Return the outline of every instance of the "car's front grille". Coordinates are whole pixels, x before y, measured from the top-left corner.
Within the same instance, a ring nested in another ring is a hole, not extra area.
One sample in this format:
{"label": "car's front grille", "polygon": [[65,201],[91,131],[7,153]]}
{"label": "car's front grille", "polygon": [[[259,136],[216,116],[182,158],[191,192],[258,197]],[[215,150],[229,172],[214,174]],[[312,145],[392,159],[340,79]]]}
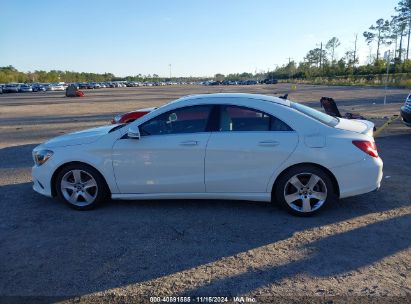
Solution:
{"label": "car's front grille", "polygon": [[405,103],[405,108],[406,110],[411,112],[411,100],[407,101]]}

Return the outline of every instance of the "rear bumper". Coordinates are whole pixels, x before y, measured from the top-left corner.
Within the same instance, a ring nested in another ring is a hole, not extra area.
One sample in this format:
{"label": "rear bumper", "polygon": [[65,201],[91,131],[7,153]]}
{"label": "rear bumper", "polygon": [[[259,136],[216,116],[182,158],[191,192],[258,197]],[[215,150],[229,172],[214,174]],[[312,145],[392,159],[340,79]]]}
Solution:
{"label": "rear bumper", "polygon": [[406,110],[404,105],[402,108],[401,106],[400,113],[403,121],[407,126],[411,126],[411,112]]}
{"label": "rear bumper", "polygon": [[379,189],[383,175],[383,163],[380,157],[375,158],[368,156],[362,160],[362,161],[336,168],[332,170],[338,182],[340,191],[340,198],[345,198],[370,192]]}

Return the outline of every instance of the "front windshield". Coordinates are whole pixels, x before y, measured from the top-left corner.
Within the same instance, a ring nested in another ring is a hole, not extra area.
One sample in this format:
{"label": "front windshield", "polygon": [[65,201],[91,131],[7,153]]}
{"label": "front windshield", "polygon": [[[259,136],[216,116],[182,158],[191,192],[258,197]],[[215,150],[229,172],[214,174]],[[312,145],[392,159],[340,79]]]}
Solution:
{"label": "front windshield", "polygon": [[332,127],[336,126],[339,122],[338,118],[333,117],[325,113],[319,111],[315,109],[295,102],[291,102],[291,107],[315,119],[331,127]]}

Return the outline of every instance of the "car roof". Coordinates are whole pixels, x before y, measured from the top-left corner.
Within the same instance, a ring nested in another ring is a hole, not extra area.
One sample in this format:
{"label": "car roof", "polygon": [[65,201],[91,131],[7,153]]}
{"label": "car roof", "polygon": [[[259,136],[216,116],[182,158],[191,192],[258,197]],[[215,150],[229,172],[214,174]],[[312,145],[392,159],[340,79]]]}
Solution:
{"label": "car roof", "polygon": [[272,96],[260,94],[240,93],[214,93],[210,94],[202,94],[192,95],[186,96],[176,100],[171,103],[184,103],[187,101],[198,99],[209,98],[239,98],[252,99],[257,101],[265,101],[274,103],[286,106],[290,106],[290,101],[288,100]]}

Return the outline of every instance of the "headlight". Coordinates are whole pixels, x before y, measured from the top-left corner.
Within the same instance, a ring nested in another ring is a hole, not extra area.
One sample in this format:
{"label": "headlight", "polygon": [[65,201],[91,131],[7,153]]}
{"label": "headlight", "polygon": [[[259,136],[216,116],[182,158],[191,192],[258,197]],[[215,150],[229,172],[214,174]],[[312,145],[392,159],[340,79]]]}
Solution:
{"label": "headlight", "polygon": [[37,151],[33,151],[33,158],[36,165],[39,166],[43,164],[54,154],[53,151],[49,150],[39,150]]}
{"label": "headlight", "polygon": [[122,115],[117,115],[114,117],[114,121],[117,123],[119,123],[122,117]]}

